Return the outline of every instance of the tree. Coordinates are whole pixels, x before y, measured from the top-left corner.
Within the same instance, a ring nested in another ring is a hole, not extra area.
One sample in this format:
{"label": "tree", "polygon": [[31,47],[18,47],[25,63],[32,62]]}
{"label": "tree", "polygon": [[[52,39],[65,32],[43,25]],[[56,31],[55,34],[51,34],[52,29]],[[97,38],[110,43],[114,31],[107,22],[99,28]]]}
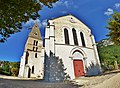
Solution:
{"label": "tree", "polygon": [[46,52],[45,54],[46,58],[45,61],[45,65],[44,63],[45,67],[45,72],[43,73],[45,73],[44,77],[45,81],[56,82],[62,82],[62,81],[70,79],[69,73],[68,75],[65,71],[66,71],[66,68],[64,66],[62,59],[61,60],[58,56],[57,58],[50,50],[50,57],[46,55]]}
{"label": "tree", "polygon": [[0,35],[1,39],[0,37],[0,42],[5,42],[10,35],[15,33],[20,32],[20,30],[22,27],[22,22],[25,22],[29,20],[29,18],[31,18],[35,20],[38,16],[39,17],[38,11],[41,10],[44,5],[49,7],[50,8],[52,7],[52,3],[54,3],[59,0],[0,0]]}
{"label": "tree", "polygon": [[108,20],[108,24],[107,29],[111,30],[110,31],[108,35],[113,42],[118,45],[120,45],[120,13],[116,12],[110,16],[113,16],[109,19]]}
{"label": "tree", "polygon": [[109,70],[109,66],[113,68],[114,66],[115,60],[117,62],[120,67],[120,52],[119,54],[120,50],[120,46],[118,45],[113,44],[113,45],[104,46],[100,46],[96,45],[98,46],[98,50],[101,63],[103,69],[105,70]]}

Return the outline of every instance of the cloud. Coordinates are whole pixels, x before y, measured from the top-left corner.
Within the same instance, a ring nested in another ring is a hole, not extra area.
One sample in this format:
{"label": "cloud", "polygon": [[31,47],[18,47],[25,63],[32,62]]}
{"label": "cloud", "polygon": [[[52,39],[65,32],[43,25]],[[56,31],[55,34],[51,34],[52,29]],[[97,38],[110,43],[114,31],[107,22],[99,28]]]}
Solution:
{"label": "cloud", "polygon": [[35,23],[33,19],[28,19],[30,20],[23,24],[24,29],[25,28],[29,28],[28,29],[32,27],[34,23]]}
{"label": "cloud", "polygon": [[68,7],[70,3],[67,1],[66,0],[63,4],[67,7]]}
{"label": "cloud", "polygon": [[48,22],[47,23],[47,19],[46,19],[42,21],[41,24],[43,27],[47,26]]}
{"label": "cloud", "polygon": [[68,8],[70,5],[73,5],[73,1],[71,0],[65,0],[67,1],[63,0],[59,0],[61,1],[57,1],[57,2],[53,4],[53,7],[62,6],[64,6]]}
{"label": "cloud", "polygon": [[109,8],[108,8],[106,12],[104,12],[104,14],[109,16],[110,15],[114,13],[113,9]]}
{"label": "cloud", "polygon": [[76,5],[73,6],[75,7],[73,8],[78,9],[78,6]]}
{"label": "cloud", "polygon": [[63,2],[62,1],[58,1],[52,5],[54,6],[52,7],[58,7],[56,6],[62,5]]}
{"label": "cloud", "polygon": [[47,26],[47,19],[46,19],[42,21],[38,20],[40,19],[32,20],[34,19],[28,19],[30,20],[26,22],[23,26],[23,27],[28,28],[28,29],[33,27],[33,26],[37,21],[39,28]]}
{"label": "cloud", "polygon": [[120,3],[115,3],[115,7],[116,9],[120,8]]}
{"label": "cloud", "polygon": [[65,11],[62,11],[62,14],[67,14],[69,12]]}

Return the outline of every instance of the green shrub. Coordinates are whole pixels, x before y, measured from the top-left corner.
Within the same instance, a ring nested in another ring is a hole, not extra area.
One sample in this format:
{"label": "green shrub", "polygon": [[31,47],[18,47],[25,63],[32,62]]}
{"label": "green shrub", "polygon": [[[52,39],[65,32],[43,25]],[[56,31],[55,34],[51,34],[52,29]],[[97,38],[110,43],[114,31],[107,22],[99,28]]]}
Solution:
{"label": "green shrub", "polygon": [[17,76],[18,74],[19,69],[14,67],[12,69],[11,67],[11,72],[13,76]]}
{"label": "green shrub", "polygon": [[0,67],[0,74],[2,74],[3,69],[4,68]]}

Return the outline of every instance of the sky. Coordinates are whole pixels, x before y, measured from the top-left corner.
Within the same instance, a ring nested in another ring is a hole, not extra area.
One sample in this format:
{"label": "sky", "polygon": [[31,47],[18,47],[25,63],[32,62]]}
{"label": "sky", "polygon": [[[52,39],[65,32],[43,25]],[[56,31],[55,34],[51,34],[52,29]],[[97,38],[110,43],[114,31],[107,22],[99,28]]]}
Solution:
{"label": "sky", "polygon": [[44,28],[47,24],[47,20],[59,17],[60,16],[64,16],[68,14],[70,14],[74,16],[80,20],[85,24],[91,29],[92,33],[95,37],[96,42],[97,42],[108,37],[105,36],[108,34],[109,30],[104,27],[107,26],[107,20],[114,11],[116,11],[120,12],[120,0],[59,0],[59,1],[53,4],[53,8],[49,8],[44,6],[39,12],[40,16],[41,17],[36,20],[29,19],[29,21],[24,24],[23,25],[22,31],[18,33],[11,35],[11,37],[4,43],[0,43],[0,60],[13,61],[20,61],[21,56],[23,55],[24,49],[25,44],[29,33],[31,30],[27,28],[32,28],[35,22],[38,22],[41,33],[43,38],[44,38]]}

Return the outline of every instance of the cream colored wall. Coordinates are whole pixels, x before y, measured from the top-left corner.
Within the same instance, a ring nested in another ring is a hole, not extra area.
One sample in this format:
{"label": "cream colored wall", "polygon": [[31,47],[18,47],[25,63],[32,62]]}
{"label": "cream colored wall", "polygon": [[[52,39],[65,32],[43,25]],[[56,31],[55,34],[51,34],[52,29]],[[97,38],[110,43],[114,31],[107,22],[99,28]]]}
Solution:
{"label": "cream colored wall", "polygon": [[38,46],[38,51],[41,52],[41,50],[43,46],[42,47],[43,43],[42,40],[40,40],[33,38],[29,37],[26,43],[25,47],[25,51],[27,51],[27,49],[33,50],[33,47],[37,47],[34,45],[33,46],[34,40],[38,41],[38,45],[37,48]]}
{"label": "cream colored wall", "polygon": [[[91,30],[85,25],[80,21],[74,17],[70,15],[67,16],[51,20],[52,24],[53,22],[55,26],[55,39],[56,43],[60,43],[64,44],[64,30],[62,29],[67,28],[69,32],[70,42],[71,45],[74,45],[73,42],[72,38],[73,40],[72,28],[75,28],[76,29],[79,42],[78,41],[80,47],[82,44],[81,43],[80,32],[83,32],[86,44],[87,47],[91,47],[92,49],[92,42],[90,37],[91,33]],[[73,23],[69,20],[71,20],[71,18],[76,22],[74,23]]]}
{"label": "cream colored wall", "polygon": [[[26,68],[25,61],[26,52],[27,50],[29,54],[28,58],[28,62],[27,66],[29,66],[32,72],[32,66],[34,66],[34,74],[31,73],[31,77],[37,77],[35,78],[40,77],[42,79],[43,79],[44,73],[44,63],[43,65],[44,61],[44,58],[41,58],[42,54],[42,52],[45,52],[43,51],[42,50],[43,45],[42,47],[43,42],[41,40],[30,37],[29,36],[25,46],[25,50],[23,55],[21,59],[20,68],[19,77],[28,77],[28,68]],[[34,41],[34,40],[38,41],[38,45],[37,46],[33,45]],[[38,47],[38,48],[37,52],[35,52],[33,51],[33,47]],[[35,58],[35,53],[37,53],[37,58]]]}

